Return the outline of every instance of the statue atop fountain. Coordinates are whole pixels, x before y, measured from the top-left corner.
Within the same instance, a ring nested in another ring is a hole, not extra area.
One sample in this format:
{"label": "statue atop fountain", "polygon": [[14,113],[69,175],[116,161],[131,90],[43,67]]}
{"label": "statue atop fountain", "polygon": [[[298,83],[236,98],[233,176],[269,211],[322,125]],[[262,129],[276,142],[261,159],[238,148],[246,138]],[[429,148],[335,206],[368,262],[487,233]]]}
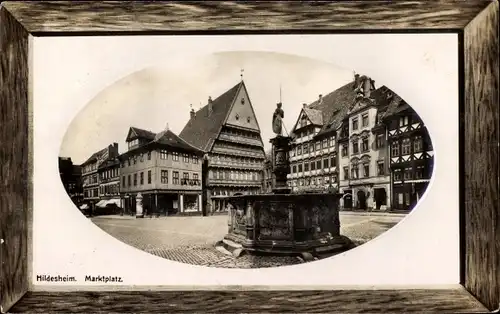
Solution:
{"label": "statue atop fountain", "polygon": [[352,242],[347,238],[340,235],[339,202],[341,195],[337,193],[307,194],[292,194],[291,189],[287,184],[287,176],[290,172],[289,154],[292,138],[288,135],[283,135],[283,122],[284,112],[281,101],[273,114],[272,128],[276,136],[270,140],[272,147],[272,164],[275,177],[275,187],[271,194],[245,195],[231,196],[227,198],[230,205],[228,224],[228,233],[219,244],[232,253],[236,258],[245,252],[251,253],[282,254],[300,254],[306,260],[310,260],[327,252],[341,252],[351,248]]}
{"label": "statue atop fountain", "polygon": [[279,136],[282,136],[283,126],[284,111],[282,108],[282,103],[280,102],[281,103],[277,103],[277,107],[273,115],[272,124],[272,128],[274,133]]}
{"label": "statue atop fountain", "polygon": [[291,140],[291,136],[283,136],[283,125],[284,111],[282,108],[282,102],[277,103],[277,107],[273,115],[273,121],[272,123],[273,131],[276,135],[276,137],[270,140],[272,147],[272,166],[275,177],[275,187],[273,190],[273,194],[288,194],[291,190],[287,185],[287,175],[289,172],[289,147]]}

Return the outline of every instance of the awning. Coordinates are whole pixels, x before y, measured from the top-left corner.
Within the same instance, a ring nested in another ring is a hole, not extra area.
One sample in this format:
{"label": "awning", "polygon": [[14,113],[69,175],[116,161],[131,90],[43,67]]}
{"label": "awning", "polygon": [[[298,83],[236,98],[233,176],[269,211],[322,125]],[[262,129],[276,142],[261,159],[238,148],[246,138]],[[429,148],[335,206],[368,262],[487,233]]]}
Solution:
{"label": "awning", "polygon": [[107,200],[106,202],[106,200],[102,200],[100,201],[95,205],[98,207],[105,207],[106,205]]}
{"label": "awning", "polygon": [[84,205],[80,206],[80,209],[84,209],[83,210],[88,208],[88,205],[86,204],[82,204]]}
{"label": "awning", "polygon": [[111,199],[106,201],[106,205],[117,205],[115,206],[120,207],[121,204],[120,199]]}

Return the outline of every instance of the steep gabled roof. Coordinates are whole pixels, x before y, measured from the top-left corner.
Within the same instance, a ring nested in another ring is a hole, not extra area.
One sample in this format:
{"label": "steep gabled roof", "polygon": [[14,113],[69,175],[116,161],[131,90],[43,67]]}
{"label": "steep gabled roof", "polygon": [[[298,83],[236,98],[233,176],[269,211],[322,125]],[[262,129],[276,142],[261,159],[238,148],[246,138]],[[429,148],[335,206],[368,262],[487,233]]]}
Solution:
{"label": "steep gabled roof", "polygon": [[153,141],[153,142],[170,146],[171,147],[178,148],[190,151],[202,152],[200,149],[190,144],[181,138],[170,130],[166,130],[156,134],[156,135]]}
{"label": "steep gabled roof", "polygon": [[147,131],[149,136],[150,136],[151,140],[139,146],[120,155],[120,157],[127,156],[132,153],[138,150],[144,149],[146,147],[150,147],[155,144],[165,145],[172,148],[177,148],[181,150],[198,153],[200,155],[202,155],[203,151],[187,142],[170,130],[167,129],[158,133]]}
{"label": "steep gabled roof", "polygon": [[320,135],[339,128],[343,119],[347,113],[347,112],[354,101],[356,94],[354,89],[355,83],[353,81],[322,97],[322,102],[316,101],[307,106],[307,108],[318,110],[322,112],[323,127],[322,128],[318,135]]}
{"label": "steep gabled roof", "polygon": [[217,137],[227,116],[233,102],[240,88],[244,85],[243,80],[212,101],[212,111],[209,115],[208,108],[208,104],[196,112],[194,117],[189,120],[181,132],[179,136],[188,143],[204,151],[208,151]]}
{"label": "steep gabled roof", "polygon": [[107,153],[108,147],[105,148],[91,155],[82,165],[83,166],[96,161],[102,156],[106,153]]}
{"label": "steep gabled roof", "polygon": [[400,112],[408,109],[411,108],[400,96],[394,93],[384,113],[381,118],[384,119],[390,118],[391,116],[395,115]]}
{"label": "steep gabled roof", "polygon": [[148,140],[153,140],[156,134],[150,131],[142,129],[135,127],[130,127],[126,140],[127,141],[128,141],[135,138],[140,138]]}
{"label": "steep gabled roof", "polygon": [[311,122],[313,124],[322,126],[323,124],[323,118],[322,113],[320,110],[308,108],[303,108],[303,110]]}

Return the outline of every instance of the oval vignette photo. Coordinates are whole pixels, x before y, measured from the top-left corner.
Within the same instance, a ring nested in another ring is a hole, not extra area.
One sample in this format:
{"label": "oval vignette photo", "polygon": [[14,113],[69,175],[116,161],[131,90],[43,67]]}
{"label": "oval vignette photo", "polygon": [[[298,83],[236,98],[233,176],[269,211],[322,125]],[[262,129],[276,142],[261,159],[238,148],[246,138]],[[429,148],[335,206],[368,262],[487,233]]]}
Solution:
{"label": "oval vignette photo", "polygon": [[236,51],[210,54],[202,58],[187,58],[133,72],[101,90],[73,120],[63,140],[59,157],[59,168],[62,184],[83,219],[87,219],[116,239],[138,249],[169,260],[203,266],[225,268],[254,268],[293,265],[328,258],[366,243],[393,227],[418,207],[432,176],[434,156],[431,140],[424,123],[416,111],[389,86],[379,85],[372,75],[331,63],[294,55],[281,53]]}

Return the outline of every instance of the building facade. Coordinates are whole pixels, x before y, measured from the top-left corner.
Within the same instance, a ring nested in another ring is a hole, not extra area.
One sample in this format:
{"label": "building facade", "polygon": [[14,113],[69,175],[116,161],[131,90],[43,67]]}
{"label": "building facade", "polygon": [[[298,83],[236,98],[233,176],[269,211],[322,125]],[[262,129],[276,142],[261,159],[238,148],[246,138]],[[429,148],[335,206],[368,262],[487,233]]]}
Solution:
{"label": "building facade", "polygon": [[84,204],[79,208],[86,210],[89,208],[94,211],[96,205],[100,201],[99,190],[100,181],[99,176],[98,170],[100,165],[107,160],[111,158],[115,158],[119,155],[118,148],[118,143],[113,143],[107,147],[93,154],[81,165],[82,171],[83,201]]}
{"label": "building facade", "polygon": [[119,156],[120,166],[120,191],[121,201],[126,213],[135,215],[137,198],[142,196],[143,211],[145,215],[201,214],[202,192],[202,162],[203,152],[180,138],[171,131],[167,129],[157,134],[131,126],[127,136],[128,151]]}
{"label": "building facade", "polygon": [[82,177],[81,166],[73,164],[71,158],[67,157],[59,157],[59,165],[60,177],[63,184],[65,190],[73,202],[76,206],[80,206],[83,201],[83,196]]}
{"label": "building facade", "polygon": [[265,158],[262,140],[260,134],[260,128],[251,103],[246,86],[242,81],[215,99],[209,97],[207,105],[196,112],[191,110],[189,120],[180,134],[181,138],[206,153],[204,159],[204,190],[203,201],[206,212],[226,211],[228,204],[224,197],[239,194],[256,194],[261,191],[262,181],[262,171]]}
{"label": "building facade", "polygon": [[97,207],[104,208],[108,207],[116,211],[118,207],[121,207],[120,196],[120,164],[117,156],[109,158],[101,163],[98,168],[99,186],[99,201],[96,205]]}
{"label": "building facade", "polygon": [[354,88],[357,93],[345,116],[340,130],[339,143],[340,156],[339,163],[341,169],[340,184],[340,192],[344,194],[341,206],[346,209],[353,208],[364,210],[371,209],[390,208],[391,196],[391,187],[389,162],[386,135],[385,130],[374,129],[378,121],[379,114],[383,104],[378,100],[384,96],[379,96],[384,90],[375,90],[374,81],[367,77],[356,75]]}
{"label": "building facade", "polygon": [[390,93],[389,97],[390,103],[386,111],[383,116],[383,122],[387,129],[388,141],[388,150],[390,153],[390,167],[392,175],[391,181],[392,189],[392,205],[395,210],[411,210],[423,195],[430,181],[433,172],[434,156],[432,144],[427,129],[418,115],[407,103],[394,93]]}
{"label": "building facade", "polygon": [[318,99],[309,105],[304,104],[296,123],[292,130],[292,142],[289,156],[290,164],[290,172],[287,176],[287,184],[291,187],[293,192],[316,192],[338,191],[339,187],[338,172],[338,155],[337,132],[349,103],[354,98],[353,81],[324,96],[319,94]]}

